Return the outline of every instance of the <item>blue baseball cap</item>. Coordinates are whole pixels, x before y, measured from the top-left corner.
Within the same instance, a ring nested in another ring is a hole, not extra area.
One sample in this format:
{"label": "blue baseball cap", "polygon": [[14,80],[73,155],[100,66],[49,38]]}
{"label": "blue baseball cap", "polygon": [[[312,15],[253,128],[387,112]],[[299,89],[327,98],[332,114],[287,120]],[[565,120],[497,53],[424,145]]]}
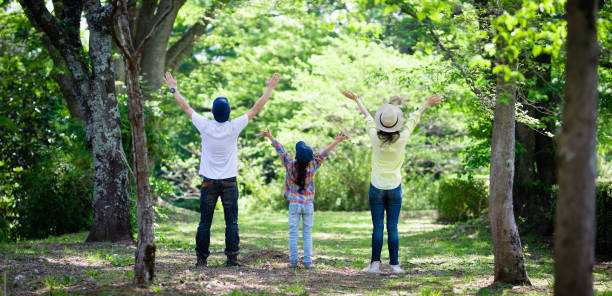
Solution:
{"label": "blue baseball cap", "polygon": [[296,157],[298,161],[303,163],[306,162],[310,162],[313,158],[313,152],[311,148],[312,147],[307,146],[303,141],[300,141],[296,143]]}
{"label": "blue baseball cap", "polygon": [[228,99],[225,97],[218,97],[213,101],[212,111],[214,118],[216,121],[221,123],[227,121],[229,117],[230,111],[230,107]]}

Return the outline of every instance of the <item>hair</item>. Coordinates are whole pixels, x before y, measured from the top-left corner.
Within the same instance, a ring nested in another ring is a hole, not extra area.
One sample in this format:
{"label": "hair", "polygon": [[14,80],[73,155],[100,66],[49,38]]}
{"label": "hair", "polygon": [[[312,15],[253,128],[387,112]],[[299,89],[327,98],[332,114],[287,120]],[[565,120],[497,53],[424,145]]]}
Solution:
{"label": "hair", "polygon": [[307,167],[310,162],[302,162],[298,160],[297,163],[297,174],[295,182],[299,187],[298,191],[302,191],[304,190],[307,172]]}
{"label": "hair", "polygon": [[377,135],[379,139],[381,142],[381,146],[382,146],[386,144],[390,145],[397,141],[398,140],[400,131],[390,132],[386,132],[381,130],[377,130]]}

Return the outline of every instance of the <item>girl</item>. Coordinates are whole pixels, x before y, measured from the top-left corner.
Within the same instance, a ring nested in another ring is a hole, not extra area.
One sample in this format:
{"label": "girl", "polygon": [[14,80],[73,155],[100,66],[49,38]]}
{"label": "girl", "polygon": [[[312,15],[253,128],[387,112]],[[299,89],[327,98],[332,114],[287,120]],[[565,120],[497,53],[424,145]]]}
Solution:
{"label": "girl", "polygon": [[348,137],[340,133],[333,142],[319,154],[314,156],[311,148],[302,141],[296,142],[296,158],[291,158],[282,145],[274,139],[268,128],[266,131],[259,132],[260,136],[268,138],[279,154],[286,170],[285,189],[284,197],[290,201],[289,210],[289,236],[290,268],[296,268],[298,259],[297,242],[299,234],[299,222],[302,218],[303,228],[302,232],[304,247],[304,256],[303,263],[305,268],[309,269],[316,268],[311,259],[312,251],[312,238],[311,234],[313,225],[314,208],[313,203],[315,192],[314,176],[316,171],[330,152],[341,142],[348,139]]}
{"label": "girl", "polygon": [[402,111],[393,104],[383,104],[378,110],[373,118],[361,103],[356,95],[350,92],[342,91],[343,95],[357,103],[359,109],[366,118],[367,131],[372,144],[371,179],[369,194],[369,201],[373,226],[373,230],[371,242],[372,246],[371,262],[365,271],[372,273],[380,273],[380,257],[383,240],[383,227],[385,211],[387,212],[387,223],[388,245],[390,260],[389,265],[393,273],[403,273],[398,260],[399,240],[397,226],[402,201],[401,178],[401,168],[404,158],[405,148],[408,138],[419,121],[421,116],[429,105],[440,103],[443,98],[439,95],[431,96],[419,110],[412,114],[405,125]]}

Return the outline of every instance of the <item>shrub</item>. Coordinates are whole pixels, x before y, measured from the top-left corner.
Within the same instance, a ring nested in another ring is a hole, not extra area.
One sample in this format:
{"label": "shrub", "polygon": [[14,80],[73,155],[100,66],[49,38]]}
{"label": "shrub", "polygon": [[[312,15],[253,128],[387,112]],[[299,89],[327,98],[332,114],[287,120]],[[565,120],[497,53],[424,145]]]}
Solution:
{"label": "shrub", "polygon": [[451,178],[441,182],[439,190],[437,204],[437,210],[439,214],[439,219],[443,221],[450,222],[464,221],[470,218],[478,217],[487,206],[488,192],[486,184],[482,180],[470,179],[467,180],[455,178]]}
{"label": "shrub", "polygon": [[596,189],[597,194],[596,201],[596,222],[597,226],[596,233],[596,254],[605,258],[609,258],[612,257],[612,193],[612,181],[608,181],[604,182],[598,182]]}

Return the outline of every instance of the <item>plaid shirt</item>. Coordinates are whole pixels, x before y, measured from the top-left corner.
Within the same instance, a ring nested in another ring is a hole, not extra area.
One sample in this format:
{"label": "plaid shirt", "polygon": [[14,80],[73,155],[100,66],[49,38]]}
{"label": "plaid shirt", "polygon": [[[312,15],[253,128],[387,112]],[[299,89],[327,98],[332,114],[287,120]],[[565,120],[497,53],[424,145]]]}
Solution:
{"label": "plaid shirt", "polygon": [[315,155],[312,161],[308,164],[304,190],[299,192],[298,193],[299,187],[294,181],[297,177],[297,160],[289,155],[281,144],[275,140],[271,143],[279,154],[283,164],[286,169],[285,192],[284,197],[291,202],[300,203],[312,203],[314,199],[315,193],[314,175],[316,171],[321,165],[323,161],[327,156],[327,153],[324,149],[319,155]]}

